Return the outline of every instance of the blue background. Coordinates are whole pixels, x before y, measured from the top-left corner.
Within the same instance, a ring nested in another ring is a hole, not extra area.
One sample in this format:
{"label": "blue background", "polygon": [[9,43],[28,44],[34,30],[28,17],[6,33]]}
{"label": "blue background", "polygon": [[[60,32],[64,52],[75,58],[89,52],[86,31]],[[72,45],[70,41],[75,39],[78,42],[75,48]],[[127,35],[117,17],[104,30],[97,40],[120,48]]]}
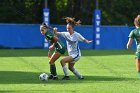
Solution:
{"label": "blue background", "polygon": [[[44,44],[44,38],[41,34],[39,28],[39,24],[0,24],[0,48],[43,48]],[[101,35],[100,40],[101,44],[100,45],[100,49],[126,49],[126,45],[128,40],[128,36],[131,30],[135,28],[134,27],[122,26],[101,26],[101,30],[100,33]],[[83,49],[94,49],[94,29],[92,25],[91,26],[87,26],[83,25],[85,26],[81,26],[75,27],[75,29],[74,30],[78,32],[82,35],[87,39],[89,40],[93,40],[93,43],[91,44],[86,44],[82,42],[79,43],[80,48]],[[66,31],[66,26],[64,25],[50,25],[53,27],[57,27],[58,29],[58,31]],[[134,49],[135,49],[135,43],[134,41],[131,48]],[[64,38],[60,37],[64,42],[65,42]]]}

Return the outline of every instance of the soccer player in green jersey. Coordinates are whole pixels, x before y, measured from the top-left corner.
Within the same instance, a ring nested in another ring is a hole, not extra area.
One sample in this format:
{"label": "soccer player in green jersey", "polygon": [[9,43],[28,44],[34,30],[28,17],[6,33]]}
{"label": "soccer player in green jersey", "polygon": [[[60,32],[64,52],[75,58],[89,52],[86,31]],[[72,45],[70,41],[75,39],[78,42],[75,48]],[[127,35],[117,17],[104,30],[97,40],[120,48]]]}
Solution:
{"label": "soccer player in green jersey", "polygon": [[[50,45],[48,52],[48,57],[50,58],[49,62],[50,66],[50,70],[51,74],[49,77],[49,79],[56,80],[58,79],[56,71],[55,61],[63,54],[65,53],[65,46],[64,45],[58,37],[57,37],[51,32],[54,32],[49,30],[47,25],[44,23],[43,22],[40,26],[40,30],[42,35],[44,35],[47,40],[51,43],[51,47]],[[52,53],[54,49],[54,53],[52,55]]]}
{"label": "soccer player in green jersey", "polygon": [[135,58],[136,64],[136,69],[138,73],[139,78],[140,76],[140,15],[138,15],[134,20],[134,24],[136,28],[137,29],[132,30],[129,35],[129,39],[127,45],[127,50],[128,48],[129,50],[132,43],[133,38],[134,39],[136,43],[137,47],[136,54],[135,53],[136,57],[135,56],[136,60]]}

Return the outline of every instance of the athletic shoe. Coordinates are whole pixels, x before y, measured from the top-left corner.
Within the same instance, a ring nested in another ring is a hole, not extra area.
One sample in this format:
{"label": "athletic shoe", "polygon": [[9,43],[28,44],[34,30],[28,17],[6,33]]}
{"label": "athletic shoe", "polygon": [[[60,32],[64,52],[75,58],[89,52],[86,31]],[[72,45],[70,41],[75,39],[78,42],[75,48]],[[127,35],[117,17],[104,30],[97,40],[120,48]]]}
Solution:
{"label": "athletic shoe", "polygon": [[61,79],[64,80],[70,80],[70,77],[69,76],[65,76]]}
{"label": "athletic shoe", "polygon": [[52,80],[58,80],[58,77],[57,76],[53,76]]}
{"label": "athletic shoe", "polygon": [[53,75],[52,74],[47,78],[49,79],[53,79]]}
{"label": "athletic shoe", "polygon": [[83,77],[79,78],[77,79],[83,80],[85,78]]}

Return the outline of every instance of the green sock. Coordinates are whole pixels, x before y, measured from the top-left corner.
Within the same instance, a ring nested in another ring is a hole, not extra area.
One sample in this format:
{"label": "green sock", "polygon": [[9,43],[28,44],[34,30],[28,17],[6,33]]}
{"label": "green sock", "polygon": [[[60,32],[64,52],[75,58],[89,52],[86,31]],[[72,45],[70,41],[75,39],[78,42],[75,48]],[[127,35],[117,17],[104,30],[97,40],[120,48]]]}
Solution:
{"label": "green sock", "polygon": [[138,72],[138,76],[140,79],[140,72]]}
{"label": "green sock", "polygon": [[56,76],[57,75],[56,71],[56,67],[54,63],[53,66],[51,63],[50,65],[50,71],[53,76]]}

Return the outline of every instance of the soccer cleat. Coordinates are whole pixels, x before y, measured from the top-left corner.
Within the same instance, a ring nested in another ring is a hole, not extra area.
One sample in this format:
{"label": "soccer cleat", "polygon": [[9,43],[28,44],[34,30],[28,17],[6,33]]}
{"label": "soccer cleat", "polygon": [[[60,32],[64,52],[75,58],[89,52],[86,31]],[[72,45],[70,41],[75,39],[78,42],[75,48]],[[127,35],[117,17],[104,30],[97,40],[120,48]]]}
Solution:
{"label": "soccer cleat", "polygon": [[58,77],[57,76],[53,76],[52,80],[58,80]]}
{"label": "soccer cleat", "polygon": [[61,79],[64,80],[70,80],[70,77],[69,76],[65,76]]}
{"label": "soccer cleat", "polygon": [[77,79],[83,80],[85,78],[83,77],[79,78]]}
{"label": "soccer cleat", "polygon": [[47,78],[49,79],[53,79],[53,75],[52,74]]}

